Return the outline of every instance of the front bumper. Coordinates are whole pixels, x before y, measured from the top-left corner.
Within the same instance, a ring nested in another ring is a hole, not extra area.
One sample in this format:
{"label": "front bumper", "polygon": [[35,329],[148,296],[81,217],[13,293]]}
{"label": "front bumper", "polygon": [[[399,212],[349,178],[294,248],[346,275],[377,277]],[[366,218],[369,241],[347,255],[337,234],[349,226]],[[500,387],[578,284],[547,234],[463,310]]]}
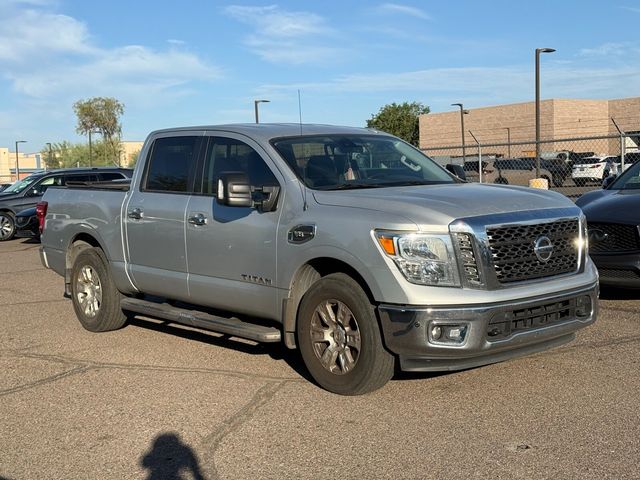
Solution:
{"label": "front bumper", "polygon": [[630,288],[640,288],[640,253],[632,253],[628,254],[608,254],[604,255],[590,254],[591,258],[599,271],[600,284]]}
{"label": "front bumper", "polygon": [[[576,331],[594,322],[597,316],[598,283],[594,283],[588,287],[524,300],[493,304],[453,307],[408,307],[388,305],[379,305],[379,311],[385,343],[388,349],[399,356],[401,369],[405,371],[448,371],[465,369],[498,362],[552,348],[572,340]],[[459,344],[443,344],[433,339],[430,333],[434,326],[461,325],[466,327],[465,339]],[[585,308],[585,302],[589,302],[589,306]]]}

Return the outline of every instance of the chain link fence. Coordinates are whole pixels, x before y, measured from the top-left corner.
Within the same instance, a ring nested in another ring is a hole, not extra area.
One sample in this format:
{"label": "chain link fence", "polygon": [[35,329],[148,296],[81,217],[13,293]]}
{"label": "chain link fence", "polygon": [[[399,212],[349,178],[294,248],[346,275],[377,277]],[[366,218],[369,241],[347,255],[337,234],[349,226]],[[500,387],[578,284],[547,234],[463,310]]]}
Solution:
{"label": "chain link fence", "polygon": [[[442,165],[451,164],[461,165],[469,182],[477,182],[528,186],[531,179],[538,178],[546,179],[550,189],[555,189],[574,199],[587,191],[602,187],[602,182],[607,176],[621,172],[640,159],[639,139],[637,135],[611,135],[561,139],[540,141],[540,162],[536,162],[536,141],[501,143],[481,143],[423,148],[423,152]],[[479,167],[481,161],[482,171]]]}

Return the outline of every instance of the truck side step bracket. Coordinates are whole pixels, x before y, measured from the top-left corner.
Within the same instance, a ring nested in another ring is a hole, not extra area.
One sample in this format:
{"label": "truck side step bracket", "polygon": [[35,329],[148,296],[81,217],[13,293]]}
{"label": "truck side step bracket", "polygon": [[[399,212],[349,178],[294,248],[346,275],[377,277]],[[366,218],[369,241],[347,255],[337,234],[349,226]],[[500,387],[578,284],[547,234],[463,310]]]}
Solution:
{"label": "truck side step bracket", "polygon": [[146,300],[133,298],[122,298],[121,303],[121,309],[165,320],[232,336],[251,340],[262,343],[281,342],[281,331],[276,328],[246,322],[236,318],[226,318],[213,315],[203,312],[175,307],[165,303],[158,303]]}

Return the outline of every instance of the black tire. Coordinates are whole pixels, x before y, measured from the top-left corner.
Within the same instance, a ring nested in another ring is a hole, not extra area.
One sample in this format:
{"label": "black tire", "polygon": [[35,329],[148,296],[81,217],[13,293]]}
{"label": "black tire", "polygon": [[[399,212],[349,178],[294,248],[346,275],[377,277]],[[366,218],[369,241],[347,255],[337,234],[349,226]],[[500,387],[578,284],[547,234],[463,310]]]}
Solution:
{"label": "black tire", "polygon": [[13,239],[16,233],[15,218],[11,212],[4,211],[0,213],[0,241],[7,241]]}
{"label": "black tire", "polygon": [[120,306],[122,295],[117,289],[111,275],[106,258],[100,249],[88,248],[81,251],[77,256],[72,267],[71,280],[71,294],[74,310],[79,321],[85,329],[94,332],[101,332],[119,329],[125,324],[126,317]]}
{"label": "black tire", "polygon": [[509,184],[508,180],[504,177],[500,176],[494,180],[494,183],[497,184],[501,184],[505,185]]}
{"label": "black tire", "polygon": [[[303,298],[298,311],[297,326],[297,340],[303,360],[310,374],[320,386],[331,392],[344,395],[360,395],[376,390],[386,384],[393,375],[395,358],[384,348],[374,307],[358,283],[346,274],[336,273],[322,278],[312,285]],[[329,308],[334,315],[329,319],[334,322],[325,322]],[[321,309],[326,313],[324,318],[317,312]],[[326,356],[326,368],[320,358]],[[312,334],[315,330],[317,339],[312,339]]]}
{"label": "black tire", "polygon": [[562,187],[564,182],[563,178],[561,176],[555,175],[552,178],[553,186],[558,187]]}

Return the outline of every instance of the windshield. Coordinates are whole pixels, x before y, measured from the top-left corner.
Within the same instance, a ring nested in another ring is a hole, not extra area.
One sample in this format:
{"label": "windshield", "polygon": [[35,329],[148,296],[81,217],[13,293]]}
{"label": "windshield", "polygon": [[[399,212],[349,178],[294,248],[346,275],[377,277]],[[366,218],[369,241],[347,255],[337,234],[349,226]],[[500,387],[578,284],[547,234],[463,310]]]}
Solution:
{"label": "windshield", "polygon": [[410,145],[396,138],[376,135],[324,135],[320,136],[303,136],[274,140],[272,144],[298,176],[308,187],[321,190],[333,190],[408,185],[424,185],[455,182],[451,175],[429,158]]}
{"label": "windshield", "polygon": [[609,188],[611,189],[628,190],[640,190],[640,162],[636,162],[619,177],[617,178]]}
{"label": "windshield", "polygon": [[15,182],[0,193],[6,194],[11,193],[19,193],[26,189],[37,177],[33,176],[29,176]]}

